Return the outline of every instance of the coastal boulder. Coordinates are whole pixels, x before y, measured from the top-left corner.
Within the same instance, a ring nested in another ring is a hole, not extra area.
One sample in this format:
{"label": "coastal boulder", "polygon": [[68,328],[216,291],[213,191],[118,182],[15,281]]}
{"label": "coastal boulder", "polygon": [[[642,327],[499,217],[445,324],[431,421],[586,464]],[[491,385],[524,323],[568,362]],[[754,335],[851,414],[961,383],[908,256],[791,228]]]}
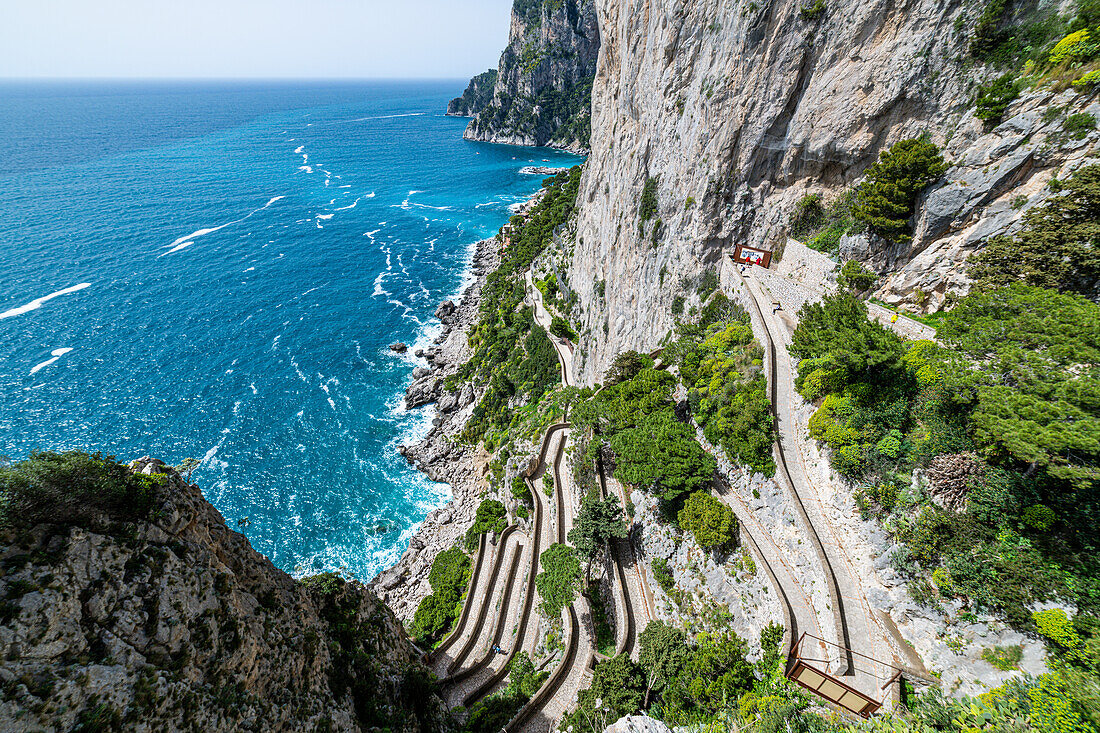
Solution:
{"label": "coastal boulder", "polygon": [[435,317],[441,320],[444,320],[453,314],[456,310],[456,306],[451,300],[444,300],[439,306],[435,312]]}
{"label": "coastal boulder", "polygon": [[437,398],[437,381],[423,379],[413,383],[406,391],[406,408],[413,409],[434,402]]}
{"label": "coastal boulder", "polygon": [[442,413],[449,413],[454,411],[458,406],[458,397],[459,396],[452,392],[443,395],[440,399],[438,405],[439,411]]}
{"label": "coastal boulder", "polygon": [[396,342],[389,346],[390,350],[396,353],[405,353],[408,348],[407,344],[400,342]]}

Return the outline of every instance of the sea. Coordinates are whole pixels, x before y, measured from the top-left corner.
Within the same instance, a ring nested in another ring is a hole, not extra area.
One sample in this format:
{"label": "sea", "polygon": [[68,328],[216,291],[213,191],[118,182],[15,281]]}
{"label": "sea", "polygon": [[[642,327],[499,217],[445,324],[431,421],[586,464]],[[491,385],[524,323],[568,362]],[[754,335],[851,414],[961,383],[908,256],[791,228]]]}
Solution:
{"label": "sea", "polygon": [[[279,567],[297,576],[333,570],[365,581],[395,562],[428,512],[450,499],[449,487],[429,481],[395,452],[430,429],[433,410],[405,411],[402,397],[417,361],[412,351],[431,342],[441,329],[433,314],[439,303],[462,292],[474,242],[492,235],[541,184],[542,177],[522,172],[525,166],[569,166],[581,159],[555,151],[463,141],[464,120],[443,116],[448,99],[461,93],[465,81],[422,82],[4,82],[0,93],[0,456],[16,461],[36,450],[86,449],[128,460],[149,455],[175,465],[189,457],[202,461],[191,477],[228,521]],[[398,340],[411,346],[403,356],[387,348]]]}

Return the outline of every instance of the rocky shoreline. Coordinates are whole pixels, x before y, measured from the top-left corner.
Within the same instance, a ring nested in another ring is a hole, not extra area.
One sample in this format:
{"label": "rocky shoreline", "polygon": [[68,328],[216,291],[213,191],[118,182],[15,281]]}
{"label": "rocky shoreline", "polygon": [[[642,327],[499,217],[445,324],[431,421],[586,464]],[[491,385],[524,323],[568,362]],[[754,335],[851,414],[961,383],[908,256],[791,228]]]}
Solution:
{"label": "rocky shoreline", "polygon": [[496,269],[500,260],[500,244],[494,237],[476,243],[470,269],[474,280],[463,293],[458,303],[444,300],[435,313],[444,329],[428,348],[416,351],[415,356],[426,360],[427,366],[418,366],[413,372],[413,382],[406,390],[405,404],[408,409],[421,408],[434,404],[436,413],[431,430],[420,443],[397,448],[407,461],[434,481],[450,484],[452,500],[429,514],[409,542],[409,546],[396,564],[379,574],[369,585],[402,621],[410,621],[420,601],[431,592],[428,580],[431,564],[438,553],[450,547],[463,536],[472,523],[481,495],[489,486],[484,478],[489,457],[482,447],[465,446],[457,440],[480,396],[480,391],[468,383],[452,393],[444,389],[444,381],[473,355],[467,341],[467,332],[477,321],[481,293],[489,273]]}

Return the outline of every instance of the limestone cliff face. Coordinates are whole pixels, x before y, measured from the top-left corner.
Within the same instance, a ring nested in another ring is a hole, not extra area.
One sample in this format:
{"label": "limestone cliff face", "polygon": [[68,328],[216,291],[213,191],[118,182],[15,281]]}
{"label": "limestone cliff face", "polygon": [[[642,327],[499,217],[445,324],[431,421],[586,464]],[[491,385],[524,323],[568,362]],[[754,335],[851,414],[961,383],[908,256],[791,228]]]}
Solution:
{"label": "limestone cliff face", "polygon": [[488,105],[492,100],[499,72],[495,69],[491,69],[472,78],[463,94],[449,102],[446,114],[450,116],[473,117]]}
{"label": "limestone cliff face", "polygon": [[574,150],[587,149],[589,142],[591,85],[600,46],[600,39],[593,0],[514,0],[508,46],[502,55],[491,101],[478,111],[465,132],[466,139],[523,145],[550,146]]}
{"label": "limestone cliff face", "polygon": [[260,731],[357,731],[379,726],[404,731],[434,730],[443,719],[441,703],[429,693],[424,670],[394,615],[362,586],[327,575],[312,583],[297,582],[251,548],[246,538],[227,528],[221,515],[203,498],[201,492],[158,461],[143,458],[132,467],[162,482],[152,520],[133,522],[98,521],[94,526],[42,523],[0,537],[0,730]]}
{"label": "limestone cliff face", "polygon": [[[1065,104],[1062,115],[1086,109],[1090,100],[1072,93],[1037,92],[1013,103],[1000,126],[988,133],[972,114],[973,85],[990,73],[966,63],[966,33],[976,13],[964,3],[941,0],[827,0],[824,12],[808,19],[800,0],[596,0],[602,45],[594,84],[591,155],[582,180],[577,223],[566,237],[568,281],[577,292],[584,335],[575,368],[580,382],[598,382],[607,363],[622,349],[652,349],[673,325],[672,305],[679,297],[697,304],[694,284],[708,269],[730,268],[726,255],[737,242],[770,249],[783,242],[795,202],[807,193],[822,193],[826,201],[857,182],[882,149],[901,139],[927,133],[954,166],[922,201],[911,246],[889,248],[869,241],[848,243],[845,256],[866,260],[887,275],[879,295],[890,301],[913,303],[917,290],[924,309],[938,307],[947,292],[966,292],[963,262],[983,238],[1013,226],[1024,209],[1043,199],[1046,180],[1075,167],[1094,152],[1096,132],[1081,141],[1068,140],[1043,110]],[[648,178],[656,179],[657,211],[643,224],[639,212],[643,188]]]}

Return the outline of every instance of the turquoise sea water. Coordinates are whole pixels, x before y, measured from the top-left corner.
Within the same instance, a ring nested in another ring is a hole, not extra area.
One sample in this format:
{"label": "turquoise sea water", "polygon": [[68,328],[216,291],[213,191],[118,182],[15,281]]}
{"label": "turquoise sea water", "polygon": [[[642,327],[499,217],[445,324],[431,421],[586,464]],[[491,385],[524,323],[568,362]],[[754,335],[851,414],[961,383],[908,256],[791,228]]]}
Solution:
{"label": "turquoise sea water", "polygon": [[571,165],[577,159],[551,151],[463,142],[464,122],[440,114],[464,83],[0,85],[0,240],[0,454],[19,459],[36,448],[97,448],[126,460],[149,454],[173,463],[189,456],[204,461],[193,477],[233,527],[247,517],[241,531],[278,566],[297,574],[340,569],[366,579],[396,560],[417,523],[450,495],[407,466],[393,449],[427,429],[432,413],[402,411],[402,396],[416,359],[390,353],[391,342],[426,343],[439,332],[432,314],[440,301],[459,292],[472,243],[495,232],[542,180],[519,172],[529,164]]}

